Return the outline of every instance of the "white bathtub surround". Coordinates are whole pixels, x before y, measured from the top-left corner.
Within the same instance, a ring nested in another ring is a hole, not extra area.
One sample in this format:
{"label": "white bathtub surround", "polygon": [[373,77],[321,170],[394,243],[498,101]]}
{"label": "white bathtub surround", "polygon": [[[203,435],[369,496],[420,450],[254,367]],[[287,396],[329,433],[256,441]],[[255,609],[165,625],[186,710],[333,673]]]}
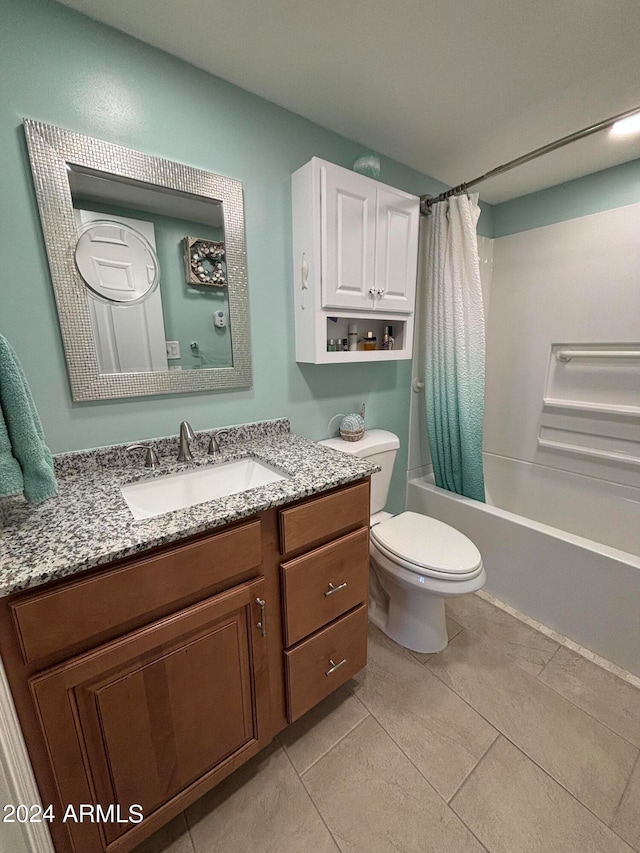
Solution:
{"label": "white bathtub surround", "polygon": [[[615,541],[615,519],[624,519],[627,512],[636,519],[640,517],[640,495],[626,487],[616,505],[616,487],[608,493],[599,480],[590,491],[590,478],[582,477],[582,492],[590,507],[586,515],[579,493],[574,491],[573,475],[553,469],[547,469],[543,480],[547,488],[546,494],[538,482],[539,468],[533,465],[514,471],[521,463],[484,454],[488,496],[509,495],[514,498],[536,495],[541,516],[557,507],[562,508],[564,525],[582,530],[583,535],[569,532],[512,511],[510,506],[502,508],[473,501],[440,489],[427,479],[417,478],[408,482],[407,509],[436,518],[458,529],[472,540],[482,553],[487,575],[486,590],[490,595],[594,654],[640,678],[640,633],[638,629],[638,604],[640,600],[640,547],[637,523],[621,525],[620,533],[625,532],[624,550],[588,538],[589,526],[598,533],[598,525],[611,527]],[[567,516],[573,506],[576,517],[573,521]],[[529,484],[522,476],[527,472],[533,476]]]}
{"label": "white bathtub surround", "polygon": [[423,332],[425,336],[425,399],[429,441],[436,482],[443,487],[479,500],[484,500],[484,486],[482,466],[482,436],[484,405],[485,333],[482,289],[475,227],[479,215],[478,196],[465,194],[434,205],[424,224],[426,231],[426,261],[421,268],[426,293]]}
{"label": "white bathtub surround", "polygon": [[492,454],[484,453],[484,463],[487,474],[487,503],[532,520],[593,541],[607,547],[640,556],[640,488],[613,483],[609,481]]}
{"label": "white bathtub surround", "polygon": [[[484,451],[629,486],[637,485],[640,460],[640,359],[628,355],[640,351],[640,292],[637,275],[640,258],[640,204],[634,204],[495,239],[490,314],[487,325],[487,377]],[[557,358],[557,353],[568,350],[583,354],[568,361]],[[598,352],[614,353],[614,357],[598,357]]]}

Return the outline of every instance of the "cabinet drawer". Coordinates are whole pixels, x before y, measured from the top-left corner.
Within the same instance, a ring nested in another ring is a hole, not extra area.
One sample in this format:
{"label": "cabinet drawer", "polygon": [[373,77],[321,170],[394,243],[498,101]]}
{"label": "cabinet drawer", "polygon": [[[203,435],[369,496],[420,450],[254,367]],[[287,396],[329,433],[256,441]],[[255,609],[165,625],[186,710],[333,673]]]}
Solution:
{"label": "cabinet drawer", "polygon": [[11,607],[25,662],[33,662],[53,654],[64,652],[93,639],[98,643],[108,636],[112,637],[150,621],[155,612],[168,612],[173,601],[197,600],[199,591],[205,591],[224,581],[234,579],[262,565],[261,521],[256,520],[249,523],[135,562],[96,576],[16,601]]}
{"label": "cabinet drawer", "polygon": [[367,639],[367,606],[363,604],[353,611],[285,653],[285,664],[288,716],[289,722],[293,722],[363,668],[366,663]]}
{"label": "cabinet drawer", "polygon": [[279,511],[281,553],[292,552],[326,539],[334,537],[355,527],[368,525],[370,512],[369,497],[369,481],[364,481],[322,497],[315,498],[297,506]]}
{"label": "cabinet drawer", "polygon": [[292,645],[367,599],[369,555],[369,528],[363,528],[338,540],[281,565],[284,610],[285,646]]}

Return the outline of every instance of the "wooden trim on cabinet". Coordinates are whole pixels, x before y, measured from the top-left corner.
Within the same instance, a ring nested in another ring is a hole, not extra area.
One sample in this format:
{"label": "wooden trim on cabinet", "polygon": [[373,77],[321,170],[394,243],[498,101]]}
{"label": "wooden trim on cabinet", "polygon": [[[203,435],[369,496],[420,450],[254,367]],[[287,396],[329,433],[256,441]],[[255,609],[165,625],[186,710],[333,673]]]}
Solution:
{"label": "wooden trim on cabinet", "polygon": [[255,520],[196,541],[174,546],[170,551],[137,558],[136,562],[86,577],[68,579],[66,584],[12,599],[11,608],[25,663],[37,662],[54,655],[67,657],[88,645],[93,646],[149,621],[168,607],[176,610],[176,603],[203,593],[214,585],[223,583],[227,586],[239,578],[245,579],[248,571],[255,575],[262,564],[261,520]]}
{"label": "wooden trim on cabinet", "polygon": [[[265,639],[257,625],[261,613],[255,599],[265,597],[265,581],[261,577],[220,594],[30,679],[30,688],[54,770],[57,787],[64,804],[119,803],[126,812],[131,804],[125,800],[132,794],[126,779],[124,787],[117,781],[127,762],[128,727],[145,727],[144,710],[147,706],[152,717],[155,705],[173,708],[173,724],[178,724],[181,680],[183,676],[180,664],[198,644],[231,629],[226,646],[233,651],[234,632],[243,640],[237,656],[245,658],[236,692],[246,711],[239,728],[230,708],[222,708],[228,723],[221,718],[220,725],[235,729],[237,743],[229,755],[218,754],[214,730],[195,731],[200,749],[183,739],[183,753],[178,747],[174,765],[165,768],[159,782],[167,787],[165,804],[154,777],[145,784],[145,765],[133,783],[150,810],[142,823],[124,828],[108,824],[72,823],[67,825],[75,848],[83,853],[97,853],[112,849],[130,850],[154,830],[149,826],[155,814],[174,801],[184,807],[227,775],[236,765],[229,760],[239,751],[244,761],[264,747],[271,739],[267,653]],[[100,692],[109,689],[122,692],[122,680],[134,678],[130,690],[144,689],[137,721],[135,715],[119,717],[116,707],[101,704]],[[156,742],[134,744],[132,755],[139,749],[139,759],[144,760],[145,749],[155,749],[159,769],[170,745]],[[164,738],[162,721],[154,727],[150,721],[150,738]],[[203,677],[192,665],[186,678]],[[153,766],[153,752],[148,752],[149,766]],[[171,743],[179,732],[171,728]],[[192,767],[194,778],[183,777]],[[154,673],[150,682],[144,681],[149,671]]]}
{"label": "wooden trim on cabinet", "polygon": [[341,487],[337,490],[320,496],[310,498],[290,508],[279,510],[280,538],[281,553],[291,555],[304,549],[314,547],[358,527],[368,526],[370,514],[370,483],[369,479]]}
{"label": "wooden trim on cabinet", "polygon": [[367,659],[367,607],[365,603],[306,639],[293,648],[284,652],[287,687],[288,715],[289,722],[295,721],[364,667]]}
{"label": "wooden trim on cabinet", "polygon": [[358,530],[281,565],[281,578],[284,612],[285,645],[289,647],[367,599],[369,571],[369,527]]}

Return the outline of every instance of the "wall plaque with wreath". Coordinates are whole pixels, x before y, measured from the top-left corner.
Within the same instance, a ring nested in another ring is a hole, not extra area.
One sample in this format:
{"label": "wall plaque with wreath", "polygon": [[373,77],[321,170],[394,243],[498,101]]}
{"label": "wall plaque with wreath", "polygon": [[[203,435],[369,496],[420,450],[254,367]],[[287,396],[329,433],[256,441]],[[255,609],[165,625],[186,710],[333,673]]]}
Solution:
{"label": "wall plaque with wreath", "polygon": [[200,285],[222,287],[227,287],[227,279],[225,246],[224,242],[197,238],[186,236],[184,240],[184,249],[187,283],[193,285]]}

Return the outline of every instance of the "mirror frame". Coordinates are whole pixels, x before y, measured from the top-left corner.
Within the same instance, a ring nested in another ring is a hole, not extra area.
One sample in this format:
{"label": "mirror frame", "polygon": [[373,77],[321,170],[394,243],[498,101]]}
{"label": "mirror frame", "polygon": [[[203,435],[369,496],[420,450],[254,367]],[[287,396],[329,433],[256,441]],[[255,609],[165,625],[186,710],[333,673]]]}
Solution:
{"label": "mirror frame", "polygon": [[[73,400],[77,402],[162,394],[245,388],[252,385],[251,357],[242,182],[43,123],[25,119],[24,127],[56,303]],[[74,254],[78,236],[68,172],[69,166],[143,183],[223,203],[231,342],[233,366],[174,371],[108,374],[99,373],[97,353],[93,337],[85,285],[75,265]]]}

